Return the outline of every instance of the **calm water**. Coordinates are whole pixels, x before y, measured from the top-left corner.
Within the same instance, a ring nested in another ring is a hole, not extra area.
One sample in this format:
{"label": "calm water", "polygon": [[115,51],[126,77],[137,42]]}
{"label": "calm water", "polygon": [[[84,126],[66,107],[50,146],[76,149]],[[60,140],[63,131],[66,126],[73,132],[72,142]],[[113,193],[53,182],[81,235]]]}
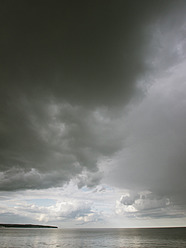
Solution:
{"label": "calm water", "polygon": [[156,248],[156,247],[161,248],[167,247],[172,248],[182,248],[186,247],[186,228],[174,228],[170,229],[0,229],[0,248],[29,248],[42,248],[69,247],[73,247],[77,248],[84,247],[96,248],[100,247],[109,247],[107,248],[116,247],[129,248],[134,247],[147,248],[151,247]]}

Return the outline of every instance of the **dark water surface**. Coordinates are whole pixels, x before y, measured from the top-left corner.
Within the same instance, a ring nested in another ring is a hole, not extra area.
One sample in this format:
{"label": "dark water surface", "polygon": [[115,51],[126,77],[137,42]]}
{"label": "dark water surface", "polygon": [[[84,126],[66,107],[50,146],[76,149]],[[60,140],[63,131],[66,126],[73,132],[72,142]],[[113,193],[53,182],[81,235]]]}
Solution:
{"label": "dark water surface", "polygon": [[77,248],[84,247],[98,248],[105,247],[111,248],[112,247],[129,248],[133,247],[144,248],[151,247],[156,248],[162,248],[166,247],[173,248],[182,248],[186,247],[186,228],[165,228],[143,229],[21,229],[11,229],[0,229],[0,248],[23,248],[21,247],[29,248],[43,248],[50,247],[48,248],[63,247],[73,247]]}

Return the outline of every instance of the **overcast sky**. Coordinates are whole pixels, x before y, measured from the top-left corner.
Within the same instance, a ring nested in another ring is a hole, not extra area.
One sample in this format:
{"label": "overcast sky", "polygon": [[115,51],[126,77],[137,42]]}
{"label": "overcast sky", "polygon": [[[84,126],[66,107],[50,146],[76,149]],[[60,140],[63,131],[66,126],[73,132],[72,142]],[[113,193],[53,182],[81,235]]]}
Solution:
{"label": "overcast sky", "polygon": [[61,227],[130,227],[153,226],[183,226],[186,222],[186,64],[186,2],[181,0],[173,1],[146,0],[120,1],[97,0],[83,1],[20,1],[6,0],[0,3],[1,56],[0,67],[0,223],[26,223],[55,224]]}

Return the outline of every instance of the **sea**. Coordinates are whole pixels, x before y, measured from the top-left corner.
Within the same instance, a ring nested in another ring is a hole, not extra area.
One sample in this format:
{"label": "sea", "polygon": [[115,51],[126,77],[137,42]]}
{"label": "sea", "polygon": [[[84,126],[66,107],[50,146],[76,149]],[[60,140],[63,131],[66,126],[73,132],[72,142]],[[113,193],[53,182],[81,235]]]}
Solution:
{"label": "sea", "polygon": [[123,248],[166,248],[186,248],[186,228],[139,228],[125,229],[115,228],[79,229],[45,229],[11,228],[0,228],[0,248],[45,248],[68,247],[79,248],[83,247],[92,248],[99,248],[103,247],[112,248],[118,247]]}

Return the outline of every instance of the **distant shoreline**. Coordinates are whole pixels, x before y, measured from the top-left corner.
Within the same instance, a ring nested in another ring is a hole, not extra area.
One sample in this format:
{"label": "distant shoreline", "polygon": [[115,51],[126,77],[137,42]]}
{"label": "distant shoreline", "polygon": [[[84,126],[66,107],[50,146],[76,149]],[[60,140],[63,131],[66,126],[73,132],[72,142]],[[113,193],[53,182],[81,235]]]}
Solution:
{"label": "distant shoreline", "polygon": [[56,226],[42,225],[27,224],[0,224],[0,228],[59,228]]}

